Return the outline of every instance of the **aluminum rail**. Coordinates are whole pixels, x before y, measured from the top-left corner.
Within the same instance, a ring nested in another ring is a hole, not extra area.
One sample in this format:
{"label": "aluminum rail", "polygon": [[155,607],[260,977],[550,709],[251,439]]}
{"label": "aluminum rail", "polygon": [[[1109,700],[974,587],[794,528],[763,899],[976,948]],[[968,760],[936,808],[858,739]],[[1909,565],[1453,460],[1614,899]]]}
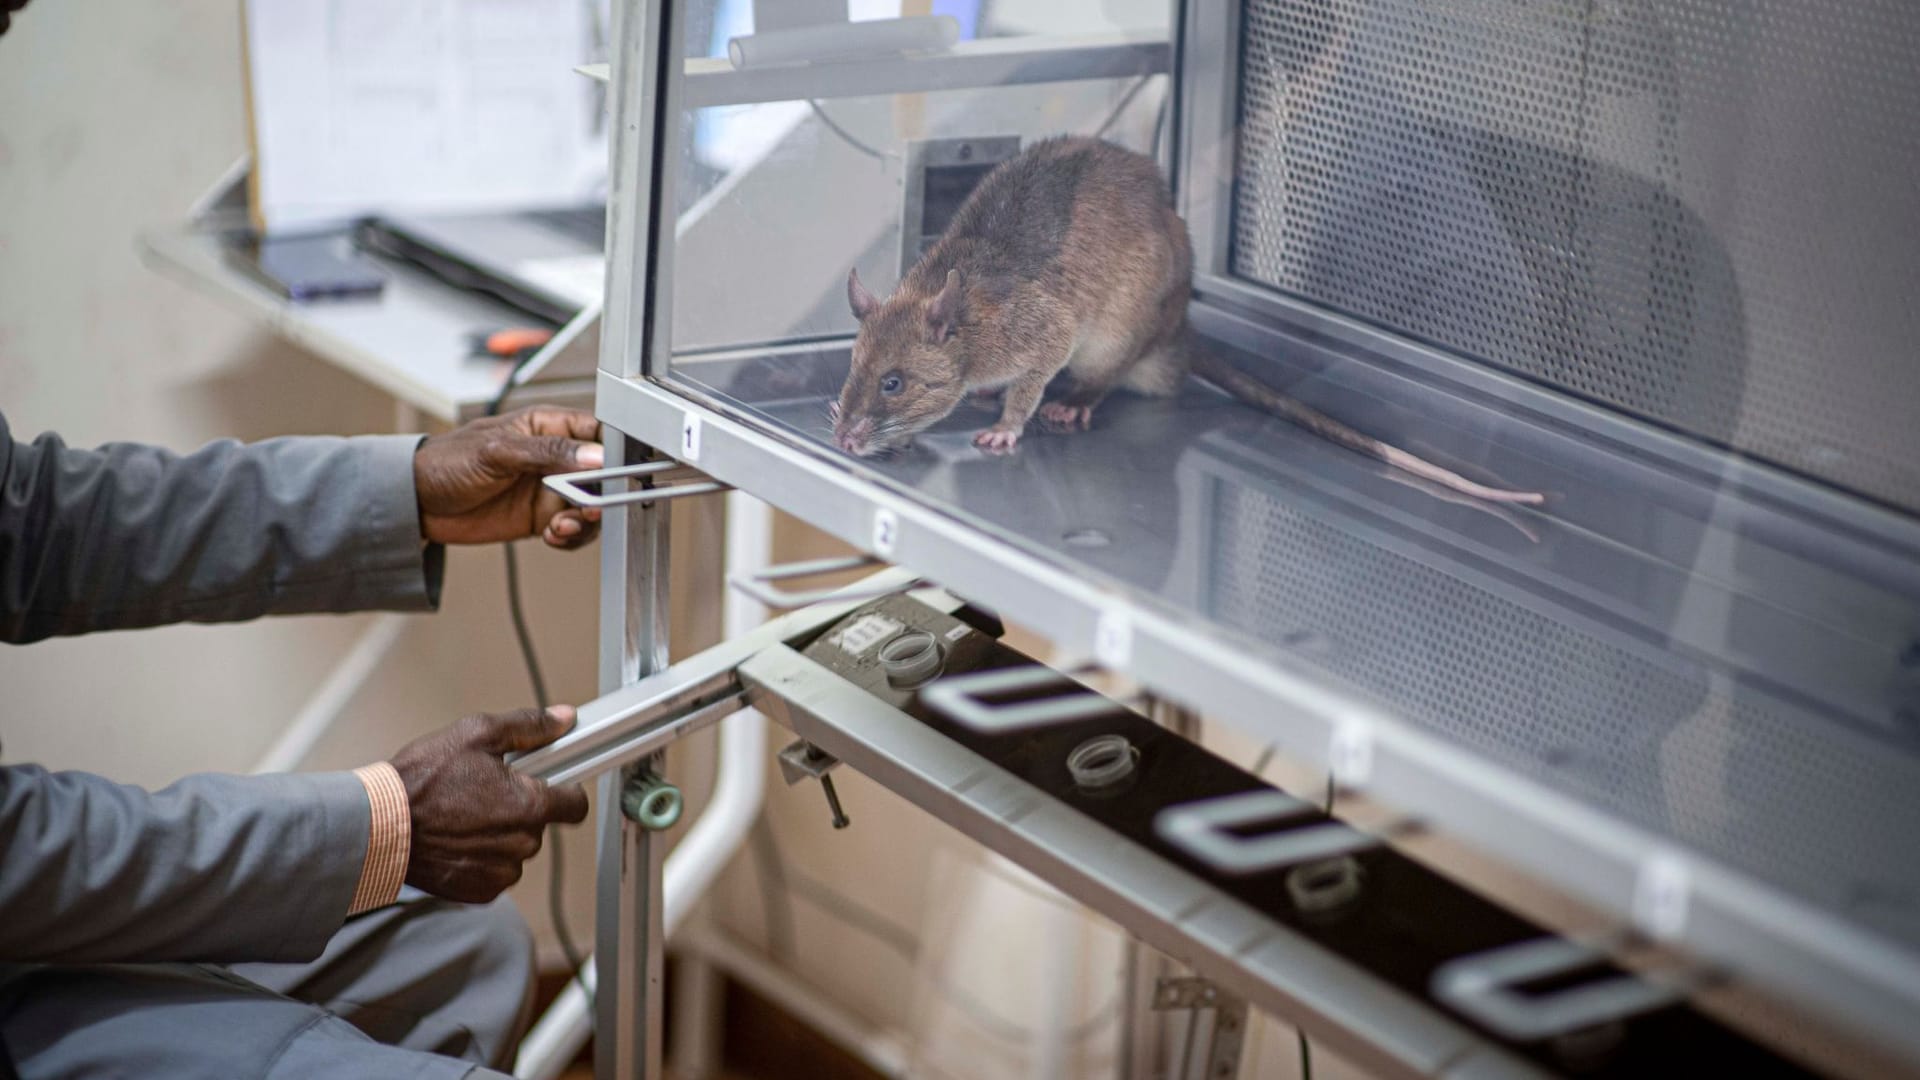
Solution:
{"label": "aluminum rail", "polygon": [[652,753],[740,708],[745,703],[735,669],[760,651],[825,628],[875,595],[876,588],[890,591],[913,584],[914,576],[891,567],[840,590],[827,600],[767,622],[760,627],[579,707],[577,727],[557,742],[514,759],[512,769],[555,783],[577,782]]}

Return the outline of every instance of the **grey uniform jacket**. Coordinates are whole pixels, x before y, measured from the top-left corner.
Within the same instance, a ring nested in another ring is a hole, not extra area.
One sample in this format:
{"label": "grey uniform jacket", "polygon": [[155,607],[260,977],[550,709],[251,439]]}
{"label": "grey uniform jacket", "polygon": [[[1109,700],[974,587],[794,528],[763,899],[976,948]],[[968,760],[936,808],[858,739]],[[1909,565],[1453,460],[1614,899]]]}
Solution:
{"label": "grey uniform jacket", "polygon": [[[437,603],[441,552],[421,543],[412,473],[416,437],[286,438],[248,445],[222,441],[185,456],[124,443],[93,450],[69,449],[51,435],[18,443],[0,416],[0,638],[9,642],[185,621],[233,621],[280,613],[429,609]],[[370,808],[363,787],[350,773],[261,776],[195,775],[154,793],[80,773],[53,773],[28,765],[0,765],[0,1008],[25,962],[206,961],[303,961],[317,956],[345,918],[368,841]],[[10,716],[0,704],[0,741],[9,727],[64,722],[58,715]]]}

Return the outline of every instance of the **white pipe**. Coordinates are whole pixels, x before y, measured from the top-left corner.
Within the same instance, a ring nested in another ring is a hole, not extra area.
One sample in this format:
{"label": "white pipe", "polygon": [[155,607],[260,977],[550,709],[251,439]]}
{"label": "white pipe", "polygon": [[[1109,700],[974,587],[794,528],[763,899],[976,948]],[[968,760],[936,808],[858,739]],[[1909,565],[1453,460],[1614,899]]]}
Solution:
{"label": "white pipe", "polygon": [[[703,895],[744,841],[765,803],[766,721],[756,710],[743,709],[721,723],[715,785],[705,810],[666,859],[663,875],[663,925],[670,940],[693,904]],[[579,1051],[591,1033],[591,1010],[588,993],[596,984],[595,962],[589,957],[580,971],[581,979],[570,981],[521,1044],[513,1075],[531,1080],[554,1080]],[[724,577],[754,573],[769,565],[773,518],[767,505],[737,490],[728,495]],[[729,587],[723,606],[723,636],[730,639],[759,625],[768,616],[765,607]]]}
{"label": "white pipe", "polygon": [[1069,1054],[1072,1049],[1073,1014],[1079,1003],[1078,975],[1081,962],[1081,930],[1079,917],[1065,897],[1056,894],[1043,900],[1038,919],[1045,928],[1047,943],[1043,948],[1038,1008],[1028,1063],[1028,1075],[1036,1080],[1051,1080],[1068,1075]]}
{"label": "white pipe", "polygon": [[376,616],[279,737],[254,766],[254,773],[278,773],[292,771],[300,765],[368,681],[383,658],[394,649],[405,626],[405,616],[392,613],[383,613]]}

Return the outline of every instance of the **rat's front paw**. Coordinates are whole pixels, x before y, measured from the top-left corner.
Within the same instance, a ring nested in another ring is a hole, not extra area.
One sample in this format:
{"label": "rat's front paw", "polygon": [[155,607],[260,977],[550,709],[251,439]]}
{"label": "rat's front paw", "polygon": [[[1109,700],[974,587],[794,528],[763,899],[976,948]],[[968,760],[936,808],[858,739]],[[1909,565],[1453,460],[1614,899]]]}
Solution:
{"label": "rat's front paw", "polygon": [[974,439],[974,444],[991,453],[1002,454],[1012,452],[1016,447],[1020,434],[1020,430],[998,427],[994,427],[979,432]]}

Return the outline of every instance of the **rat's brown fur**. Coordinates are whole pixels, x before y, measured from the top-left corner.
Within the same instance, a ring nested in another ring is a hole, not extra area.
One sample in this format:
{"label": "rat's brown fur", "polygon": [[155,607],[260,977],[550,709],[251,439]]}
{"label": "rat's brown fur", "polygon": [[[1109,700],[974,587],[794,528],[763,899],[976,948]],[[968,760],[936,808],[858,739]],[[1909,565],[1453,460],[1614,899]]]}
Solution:
{"label": "rat's brown fur", "polygon": [[[1086,428],[1097,405],[1117,387],[1152,396],[1174,395],[1191,371],[1243,401],[1359,452],[1478,498],[1537,504],[1542,495],[1489,488],[1363,434],[1296,401],[1191,345],[1186,319],[1192,268],[1191,242],[1153,160],[1094,138],[1067,137],[1038,142],[987,176],[961,207],[947,232],[905,276],[894,294],[881,302],[850,273],[848,299],[860,322],[850,373],[835,408],[835,441],[859,456],[893,450],[953,411],[970,391],[1004,390],[1001,418],[974,440],[991,451],[1011,451],[1036,410],[1056,426]],[[1064,395],[1041,406],[1042,392],[1064,368],[1070,382]]]}

